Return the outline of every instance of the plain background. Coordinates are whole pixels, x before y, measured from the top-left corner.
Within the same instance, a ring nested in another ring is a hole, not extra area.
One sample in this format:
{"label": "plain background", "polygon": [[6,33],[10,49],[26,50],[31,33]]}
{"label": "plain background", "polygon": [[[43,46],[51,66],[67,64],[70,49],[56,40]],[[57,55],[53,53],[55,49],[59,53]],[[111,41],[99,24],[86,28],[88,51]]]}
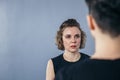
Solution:
{"label": "plain background", "polygon": [[73,18],[77,19],[78,22],[80,22],[82,29],[86,32],[87,36],[87,38],[86,47],[80,51],[85,53],[89,55],[92,55],[94,51],[94,41],[90,33],[87,23],[86,16],[88,12],[86,5],[84,1],[85,0],[0,0],[0,80],[45,80],[46,69],[47,61],[51,58],[56,56],[62,53],[62,51],[58,50],[56,45],[55,44],[55,36],[58,29],[62,22],[68,19],[69,18]]}

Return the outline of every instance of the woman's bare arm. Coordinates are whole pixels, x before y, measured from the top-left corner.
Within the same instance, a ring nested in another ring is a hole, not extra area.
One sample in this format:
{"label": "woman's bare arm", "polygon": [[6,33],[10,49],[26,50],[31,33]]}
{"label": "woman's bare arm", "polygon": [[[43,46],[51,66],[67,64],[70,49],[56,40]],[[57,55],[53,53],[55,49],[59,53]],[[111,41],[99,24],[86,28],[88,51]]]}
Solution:
{"label": "woman's bare arm", "polygon": [[46,73],[46,80],[54,80],[55,76],[53,64],[52,60],[50,59],[47,64]]}

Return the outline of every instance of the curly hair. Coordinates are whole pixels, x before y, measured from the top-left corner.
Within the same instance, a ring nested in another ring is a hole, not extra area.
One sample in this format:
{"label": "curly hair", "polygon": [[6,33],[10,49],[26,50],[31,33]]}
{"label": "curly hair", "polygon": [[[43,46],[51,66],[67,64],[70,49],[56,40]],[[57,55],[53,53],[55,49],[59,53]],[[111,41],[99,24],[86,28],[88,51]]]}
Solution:
{"label": "curly hair", "polygon": [[71,27],[76,27],[80,30],[81,34],[81,44],[79,48],[81,49],[85,47],[86,37],[86,35],[84,31],[80,28],[80,24],[75,20],[77,19],[69,19],[65,21],[61,24],[61,25],[58,31],[57,30],[56,40],[56,44],[59,50],[65,50],[64,47],[62,38],[63,34],[63,32],[66,28]]}

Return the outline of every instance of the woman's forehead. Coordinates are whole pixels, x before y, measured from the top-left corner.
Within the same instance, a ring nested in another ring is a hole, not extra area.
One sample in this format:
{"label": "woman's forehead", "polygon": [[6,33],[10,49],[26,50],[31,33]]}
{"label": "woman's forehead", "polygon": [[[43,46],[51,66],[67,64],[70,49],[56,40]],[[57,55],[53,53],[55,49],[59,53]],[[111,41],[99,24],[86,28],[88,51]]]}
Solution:
{"label": "woman's forehead", "polygon": [[68,27],[64,29],[63,34],[80,34],[82,32],[78,29],[80,28],[74,27]]}

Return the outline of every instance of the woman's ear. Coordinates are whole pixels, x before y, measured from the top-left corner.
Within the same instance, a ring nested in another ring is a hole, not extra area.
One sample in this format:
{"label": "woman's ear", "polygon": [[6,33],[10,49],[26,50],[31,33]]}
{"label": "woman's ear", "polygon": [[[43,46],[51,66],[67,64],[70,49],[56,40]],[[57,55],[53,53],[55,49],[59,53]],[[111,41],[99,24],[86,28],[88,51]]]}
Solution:
{"label": "woman's ear", "polygon": [[94,30],[95,28],[93,18],[91,15],[87,15],[88,27],[89,25],[90,30]]}

